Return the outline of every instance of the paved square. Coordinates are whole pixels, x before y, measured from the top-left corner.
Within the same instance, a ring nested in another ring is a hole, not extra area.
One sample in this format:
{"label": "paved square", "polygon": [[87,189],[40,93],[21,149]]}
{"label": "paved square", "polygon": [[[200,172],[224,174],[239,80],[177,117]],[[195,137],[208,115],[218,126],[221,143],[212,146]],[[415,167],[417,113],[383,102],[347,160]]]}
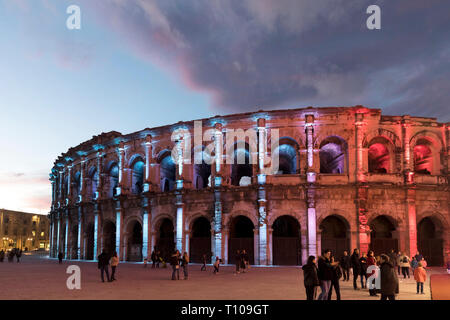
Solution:
{"label": "paved square", "polygon": [[[252,267],[248,273],[235,275],[233,266],[222,267],[217,275],[212,274],[213,266],[208,266],[206,271],[200,271],[200,265],[194,264],[189,265],[189,280],[171,281],[171,268],[152,269],[149,265],[146,269],[143,264],[129,263],[120,263],[116,275],[117,281],[110,283],[101,283],[97,262],[65,261],[60,266],[56,260],[40,255],[25,255],[20,263],[0,262],[0,299],[159,299],[169,300],[186,299],[204,300],[219,299],[231,300],[236,299],[244,300],[251,299],[255,300],[282,299],[306,300],[306,296],[303,284],[303,273],[300,267]],[[413,279],[401,280],[398,300],[430,300],[429,276],[434,273],[445,273],[445,268],[433,268],[427,270],[427,281],[424,286],[425,295],[416,295],[416,284]],[[343,300],[376,300],[380,298],[370,297],[367,290],[353,290],[351,282],[341,282],[341,295]],[[81,290],[68,290],[65,282],[69,276],[66,272],[68,265],[78,265],[81,269]],[[182,271],[179,279],[183,279]],[[333,292],[333,300],[336,298]]]}

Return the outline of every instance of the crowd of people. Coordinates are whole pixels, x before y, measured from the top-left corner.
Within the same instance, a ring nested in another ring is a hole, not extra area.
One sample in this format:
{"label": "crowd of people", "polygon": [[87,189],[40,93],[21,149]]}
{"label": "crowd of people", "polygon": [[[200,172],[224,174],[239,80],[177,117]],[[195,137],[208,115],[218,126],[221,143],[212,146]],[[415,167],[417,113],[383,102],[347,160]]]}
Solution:
{"label": "crowd of people", "polygon": [[10,250],[5,252],[2,248],[2,250],[0,250],[0,262],[3,262],[6,256],[8,260],[8,262],[12,262],[14,261],[14,257],[16,257],[16,260],[18,264],[22,255],[22,250],[18,248],[14,248]]}
{"label": "crowd of people", "polygon": [[[399,282],[398,277],[401,273],[404,279],[410,278],[410,269],[412,269],[413,276],[417,283],[417,294],[424,294],[423,288],[423,284],[426,280],[426,262],[423,257],[419,252],[410,259],[406,254],[392,250],[389,254],[382,254],[376,257],[373,251],[360,254],[358,249],[355,249],[350,257],[348,251],[344,251],[342,257],[337,261],[330,250],[326,249],[316,262],[316,257],[310,256],[306,264],[302,267],[304,274],[304,284],[307,296],[307,300],[316,300],[317,290],[320,286],[321,292],[317,298],[317,300],[331,300],[333,288],[336,294],[336,299],[340,301],[340,279],[343,278],[342,281],[350,281],[350,271],[353,275],[353,286],[354,290],[368,289],[369,296],[378,297],[381,293],[381,300],[395,300],[395,295],[399,293]],[[360,279],[361,288],[358,287],[358,276]]]}

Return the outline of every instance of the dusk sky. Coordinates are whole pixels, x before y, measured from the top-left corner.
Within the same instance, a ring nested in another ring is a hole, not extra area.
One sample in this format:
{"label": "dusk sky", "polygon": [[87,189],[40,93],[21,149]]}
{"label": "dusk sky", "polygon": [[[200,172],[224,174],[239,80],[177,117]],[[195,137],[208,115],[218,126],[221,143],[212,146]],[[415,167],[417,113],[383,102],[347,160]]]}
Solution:
{"label": "dusk sky", "polygon": [[[450,122],[450,0],[385,0],[328,0],[98,0],[0,0],[0,105],[1,111],[0,208],[47,214],[50,208],[51,190],[48,175],[58,155],[100,133],[113,130],[128,133],[146,128],[217,115],[256,110],[316,106],[343,106],[360,105],[382,109],[384,114],[435,117],[441,122]],[[371,3],[381,7],[381,30],[368,30],[366,26],[366,9]],[[66,8],[73,3],[81,8],[81,30],[69,30],[66,26]]]}

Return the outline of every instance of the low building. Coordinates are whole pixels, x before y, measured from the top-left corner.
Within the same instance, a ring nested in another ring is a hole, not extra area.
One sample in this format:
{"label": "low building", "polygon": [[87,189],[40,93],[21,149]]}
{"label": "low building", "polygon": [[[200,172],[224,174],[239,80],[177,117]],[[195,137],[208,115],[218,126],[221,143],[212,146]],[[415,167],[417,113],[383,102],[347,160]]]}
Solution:
{"label": "low building", "polygon": [[14,248],[18,248],[24,250],[49,249],[49,221],[47,216],[23,212],[13,211],[12,210],[0,209],[0,250],[8,250]]}

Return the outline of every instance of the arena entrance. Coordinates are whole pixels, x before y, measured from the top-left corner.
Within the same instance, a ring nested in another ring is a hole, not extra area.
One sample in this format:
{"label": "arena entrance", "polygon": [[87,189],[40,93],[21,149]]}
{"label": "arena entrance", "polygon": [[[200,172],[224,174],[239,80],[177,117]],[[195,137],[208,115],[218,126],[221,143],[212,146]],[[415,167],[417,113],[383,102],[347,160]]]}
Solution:
{"label": "arena entrance", "polygon": [[86,254],[85,259],[88,260],[94,260],[94,224],[92,223],[90,223],[86,229],[85,238],[86,236],[86,248],[85,246]]}
{"label": "arena entrance", "polygon": [[393,234],[396,229],[393,223],[385,216],[381,215],[374,219],[370,225],[371,231],[372,229],[371,236],[370,250],[373,250],[375,255],[379,255],[383,253],[387,254],[393,249],[398,253],[398,239],[393,238]]}
{"label": "arena entrance", "polygon": [[277,218],[272,225],[273,231],[272,249],[273,251],[273,265],[301,265],[301,248],[300,225],[294,217],[286,215],[284,215]]}
{"label": "arena entrance", "polygon": [[111,256],[116,250],[116,227],[114,223],[109,220],[104,221],[103,230],[103,248],[108,255]]}
{"label": "arena entrance", "polygon": [[254,226],[251,220],[244,216],[241,215],[234,218],[231,224],[228,251],[228,263],[233,264],[235,263],[235,256],[237,250],[244,250],[248,253],[249,259],[249,264],[254,264]]}
{"label": "arena entrance", "polygon": [[350,253],[350,240],[348,236],[348,232],[349,228],[344,220],[334,215],[332,215],[325,218],[320,225],[321,233],[321,250],[330,249],[337,260],[343,256],[343,251],[347,250],[346,251]]}
{"label": "arena entrance", "polygon": [[442,238],[438,234],[435,224],[431,218],[427,217],[419,222],[417,230],[418,234],[418,250],[423,256],[429,266],[441,266],[444,264],[443,257],[443,242]]}
{"label": "arena entrance", "polygon": [[192,228],[192,236],[190,239],[190,261],[198,263],[202,262],[202,257],[205,253],[209,264],[212,255],[211,248],[211,226],[209,221],[204,217],[198,217],[194,222]]}
{"label": "arena entrance", "polygon": [[143,239],[142,226],[137,220],[129,224],[127,247],[127,261],[142,261],[142,243]]}
{"label": "arena entrance", "polygon": [[172,222],[169,218],[164,218],[161,223],[159,228],[157,241],[156,242],[156,250],[160,251],[160,256],[165,260],[163,261],[168,261],[171,255],[175,251],[174,232],[174,227]]}

